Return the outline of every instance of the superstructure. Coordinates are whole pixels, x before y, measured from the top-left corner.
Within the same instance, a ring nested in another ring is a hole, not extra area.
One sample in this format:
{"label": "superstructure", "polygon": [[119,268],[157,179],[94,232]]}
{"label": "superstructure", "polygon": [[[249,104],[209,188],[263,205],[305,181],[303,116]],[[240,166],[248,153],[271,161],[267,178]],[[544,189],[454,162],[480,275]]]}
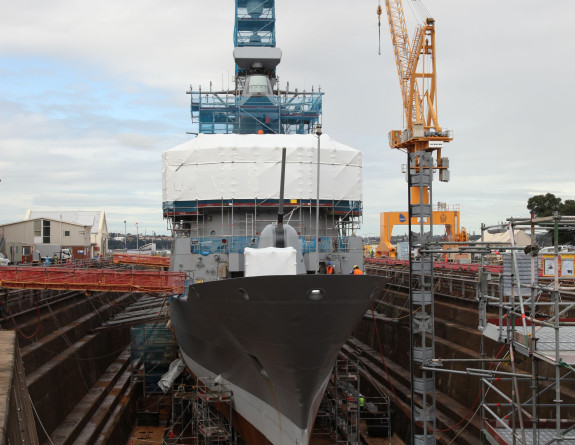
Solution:
{"label": "superstructure", "polygon": [[[198,134],[196,138],[163,154],[163,213],[177,236],[184,235],[190,239],[191,247],[177,253],[176,262],[181,269],[194,271],[194,279],[210,279],[243,276],[243,248],[255,246],[262,229],[274,219],[278,209],[281,148],[287,147],[287,162],[285,192],[286,221],[297,231],[301,241],[306,271],[313,274],[332,261],[337,271],[348,273],[362,261],[361,237],[355,235],[362,217],[362,163],[361,152],[337,142],[321,132],[322,91],[308,92],[281,88],[275,70],[281,59],[281,50],[275,46],[275,5],[273,0],[263,2],[237,0],[236,5],[236,20],[234,37],[236,70],[234,89],[223,91],[189,90],[192,121]],[[188,264],[190,253],[202,255],[202,261]],[[318,149],[321,172],[318,182]]]}

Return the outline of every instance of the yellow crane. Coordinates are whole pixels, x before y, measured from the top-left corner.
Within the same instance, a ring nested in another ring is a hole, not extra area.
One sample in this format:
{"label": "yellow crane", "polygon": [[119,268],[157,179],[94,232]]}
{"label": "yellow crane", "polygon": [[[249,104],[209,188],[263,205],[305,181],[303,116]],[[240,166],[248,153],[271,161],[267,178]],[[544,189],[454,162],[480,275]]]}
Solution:
{"label": "yellow crane", "polygon": [[[410,153],[425,151],[431,152],[436,151],[437,155],[436,167],[439,171],[439,180],[445,182],[449,181],[448,160],[441,157],[441,151],[443,144],[453,139],[450,131],[443,129],[439,123],[437,108],[437,86],[436,67],[435,22],[433,18],[426,17],[424,23],[417,26],[413,40],[409,41],[402,0],[385,0],[385,4],[401,91],[403,104],[404,130],[393,130],[389,132],[389,144],[392,149],[404,149]],[[381,19],[382,9],[380,0],[377,11],[379,26],[381,26]]]}
{"label": "yellow crane", "polygon": [[[439,170],[439,181],[449,181],[448,159],[440,157],[443,144],[452,140],[451,133],[442,128],[439,122],[437,107],[436,47],[435,36],[435,21],[429,15],[420,0],[413,1],[410,5],[424,13],[423,23],[417,26],[411,43],[408,35],[402,0],[385,0],[385,4],[402,96],[403,106],[404,129],[389,132],[389,145],[394,149],[401,149],[407,151],[407,168],[406,173],[409,189],[409,210],[406,218],[409,228],[409,248],[420,248],[418,259],[410,256],[409,279],[409,331],[410,339],[411,411],[411,443],[435,445],[437,434],[435,383],[435,370],[426,366],[435,357],[433,251],[429,250],[425,241],[425,224],[433,225],[432,192],[433,170]],[[414,243],[412,225],[419,224],[419,241]],[[377,12],[380,30],[382,10],[380,1]],[[436,161],[432,158],[435,151]]]}

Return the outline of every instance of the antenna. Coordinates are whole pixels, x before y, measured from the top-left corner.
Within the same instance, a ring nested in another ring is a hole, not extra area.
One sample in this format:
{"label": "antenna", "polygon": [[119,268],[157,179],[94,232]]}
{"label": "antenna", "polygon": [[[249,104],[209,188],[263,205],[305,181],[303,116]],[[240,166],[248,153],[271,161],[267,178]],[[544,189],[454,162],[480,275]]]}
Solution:
{"label": "antenna", "polygon": [[282,150],[281,173],[280,186],[279,207],[278,212],[278,221],[275,229],[276,237],[275,248],[281,248],[285,247],[284,237],[283,218],[283,211],[284,191],[285,175],[286,153],[286,147],[283,147]]}

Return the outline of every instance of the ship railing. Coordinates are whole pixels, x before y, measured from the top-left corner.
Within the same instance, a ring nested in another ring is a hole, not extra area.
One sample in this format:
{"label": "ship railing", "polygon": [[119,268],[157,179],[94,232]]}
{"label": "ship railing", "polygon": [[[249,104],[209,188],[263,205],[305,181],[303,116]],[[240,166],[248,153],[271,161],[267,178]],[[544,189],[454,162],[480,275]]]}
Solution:
{"label": "ship railing", "polygon": [[195,254],[207,255],[212,254],[244,253],[243,252],[246,247],[256,248],[257,246],[258,237],[246,236],[213,236],[209,237],[191,238],[191,252]]}
{"label": "ship railing", "polygon": [[[348,252],[348,237],[330,236],[320,236],[318,239],[318,251],[323,253],[336,252]],[[316,243],[315,236],[307,236],[301,237],[300,235],[300,240],[302,243],[302,253],[316,252]]]}
{"label": "ship railing", "polygon": [[[212,236],[208,237],[197,237],[191,238],[191,253],[198,254],[206,256],[212,254],[243,253],[246,247],[255,248],[258,246],[259,237],[255,236]],[[336,252],[349,252],[349,236],[322,236],[318,238],[318,251],[323,253]],[[316,252],[316,241],[315,236],[299,236],[303,255],[312,252]]]}

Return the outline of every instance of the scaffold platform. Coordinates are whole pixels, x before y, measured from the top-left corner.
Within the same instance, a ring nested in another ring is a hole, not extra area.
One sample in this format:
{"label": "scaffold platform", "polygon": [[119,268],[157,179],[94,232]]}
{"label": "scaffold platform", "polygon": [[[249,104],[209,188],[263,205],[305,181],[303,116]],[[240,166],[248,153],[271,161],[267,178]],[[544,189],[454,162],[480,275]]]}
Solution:
{"label": "scaffold platform", "polygon": [[[559,362],[569,365],[575,365],[575,326],[562,326],[558,327],[558,342],[559,350],[557,351],[557,344],[555,334],[555,328],[546,326],[538,327],[535,334],[535,347],[533,353],[539,358],[553,364],[557,364],[557,353],[559,354]],[[525,346],[524,336],[520,335],[518,330],[515,334],[518,342]]]}
{"label": "scaffold platform", "polygon": [[[537,326],[535,330],[535,335],[532,339],[532,323],[540,323],[544,320],[526,321],[527,331],[527,338],[521,327],[521,320],[517,318],[513,321],[515,325],[513,329],[513,341],[518,351],[527,356],[532,352],[535,357],[554,365],[558,365],[557,356],[557,345],[559,345],[559,364],[575,366],[575,325],[571,326],[561,325],[567,323],[573,324],[575,319],[569,318],[563,318],[559,319],[559,325],[557,328],[549,326]],[[507,335],[506,328],[508,320],[506,319],[500,321],[494,318],[488,320],[484,334],[488,337],[496,341],[505,341]],[[556,328],[558,331],[558,336],[556,339],[555,332]]]}
{"label": "scaffold platform", "polygon": [[155,267],[169,267],[170,263],[170,257],[166,257],[155,255],[134,254],[114,253],[113,258],[113,263],[118,264],[122,264],[143,265]]}
{"label": "scaffold platform", "polygon": [[157,294],[182,294],[184,289],[185,272],[143,271],[61,267],[0,267],[0,287],[18,289],[67,290],[119,292],[141,292]]}
{"label": "scaffold platform", "polygon": [[[496,428],[489,424],[485,424],[486,428],[483,430],[487,433],[485,436],[489,443],[495,445],[509,445],[521,442],[521,431],[515,431],[515,437],[512,429],[500,428]],[[557,436],[557,432],[555,429],[545,428],[536,428],[536,440],[534,440],[534,434],[532,429],[524,429],[526,445],[537,444],[547,444],[554,443]],[[558,443],[575,443],[575,432],[573,437],[558,436],[563,438],[563,441]]]}

